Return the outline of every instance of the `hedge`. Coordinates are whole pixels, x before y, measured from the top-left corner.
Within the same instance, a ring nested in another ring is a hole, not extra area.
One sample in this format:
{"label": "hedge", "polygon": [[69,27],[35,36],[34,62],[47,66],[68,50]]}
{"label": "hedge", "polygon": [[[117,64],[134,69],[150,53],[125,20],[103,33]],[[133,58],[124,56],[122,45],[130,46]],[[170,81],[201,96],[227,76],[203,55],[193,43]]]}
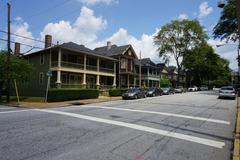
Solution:
{"label": "hedge", "polygon": [[91,99],[98,98],[99,94],[99,90],[95,89],[50,89],[48,93],[48,102],[55,102],[71,100],[86,99]]}
{"label": "hedge", "polygon": [[109,96],[123,96],[121,95],[129,90],[127,89],[112,89],[110,90],[109,91]]}

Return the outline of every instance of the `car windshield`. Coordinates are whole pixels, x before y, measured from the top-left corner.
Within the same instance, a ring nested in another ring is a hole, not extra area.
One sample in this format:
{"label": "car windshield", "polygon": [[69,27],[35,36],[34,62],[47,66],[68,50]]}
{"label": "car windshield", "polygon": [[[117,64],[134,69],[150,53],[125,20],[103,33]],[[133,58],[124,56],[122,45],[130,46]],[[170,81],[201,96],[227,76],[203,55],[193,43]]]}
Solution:
{"label": "car windshield", "polygon": [[155,87],[152,87],[147,90],[149,91],[154,91],[155,89]]}
{"label": "car windshield", "polygon": [[169,88],[162,88],[162,90],[169,90]]}
{"label": "car windshield", "polygon": [[231,91],[235,89],[232,87],[222,87],[221,90],[227,90]]}
{"label": "car windshield", "polygon": [[133,93],[139,90],[138,88],[132,88],[134,89],[130,89],[126,92],[129,93]]}

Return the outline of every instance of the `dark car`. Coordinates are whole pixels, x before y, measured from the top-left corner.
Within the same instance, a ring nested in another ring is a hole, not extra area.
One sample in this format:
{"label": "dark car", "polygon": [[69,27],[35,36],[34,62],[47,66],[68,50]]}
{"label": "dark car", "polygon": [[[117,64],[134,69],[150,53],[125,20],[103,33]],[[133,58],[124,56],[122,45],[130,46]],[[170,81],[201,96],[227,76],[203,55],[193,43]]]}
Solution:
{"label": "dark car", "polygon": [[134,88],[130,89],[125,93],[122,95],[122,99],[135,99],[142,98],[146,98],[146,92],[139,88]]}
{"label": "dark car", "polygon": [[161,96],[163,93],[162,89],[160,89],[156,87],[150,87],[147,91],[146,93],[148,97]]}
{"label": "dark car", "polygon": [[173,94],[175,93],[174,89],[171,87],[164,87],[166,88],[162,88],[163,92],[164,95],[168,95]]}

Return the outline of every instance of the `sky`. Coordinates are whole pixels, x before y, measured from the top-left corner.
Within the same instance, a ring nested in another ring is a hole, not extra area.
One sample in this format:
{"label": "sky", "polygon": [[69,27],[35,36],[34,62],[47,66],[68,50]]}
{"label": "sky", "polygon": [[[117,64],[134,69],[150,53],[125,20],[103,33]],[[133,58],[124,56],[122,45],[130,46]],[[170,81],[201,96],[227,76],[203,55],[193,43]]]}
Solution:
{"label": "sky", "polygon": [[[219,55],[229,60],[231,69],[236,70],[237,66],[236,58],[237,54],[237,45],[231,42],[227,45],[217,48],[216,44],[226,44],[217,39],[213,39],[212,32],[213,28],[217,23],[222,9],[217,7],[218,0],[44,0],[38,1],[34,0],[10,0],[11,6],[11,32],[15,34],[35,39],[44,40],[44,35],[49,34],[53,36],[53,43],[58,43],[73,42],[84,45],[89,48],[93,49],[100,46],[105,46],[107,42],[111,40],[112,44],[121,45],[131,44],[139,57],[140,51],[143,58],[150,58],[155,62],[160,62],[161,60],[158,56],[156,49],[153,42],[153,37],[162,26],[174,20],[190,19],[198,19],[207,32],[209,37],[208,41]],[[31,46],[42,48],[45,47],[43,43],[15,36],[11,36],[12,42],[19,42],[30,46],[21,45],[21,52],[25,53],[31,49]],[[7,31],[7,0],[0,0],[0,30]],[[0,40],[0,49],[6,49],[6,42]],[[7,34],[0,32],[1,39],[7,39]],[[175,63],[172,57],[170,65],[174,65]]]}

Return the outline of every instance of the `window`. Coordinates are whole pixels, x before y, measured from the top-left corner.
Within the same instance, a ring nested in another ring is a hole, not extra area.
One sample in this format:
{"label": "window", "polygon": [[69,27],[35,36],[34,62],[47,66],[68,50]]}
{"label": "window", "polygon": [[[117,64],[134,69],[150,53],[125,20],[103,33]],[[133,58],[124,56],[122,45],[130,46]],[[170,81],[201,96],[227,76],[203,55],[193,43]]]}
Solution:
{"label": "window", "polygon": [[43,85],[44,80],[44,76],[43,72],[40,72],[39,75],[39,84],[42,85]]}
{"label": "window", "polygon": [[44,64],[44,54],[42,52],[40,55],[40,63],[41,65]]}
{"label": "window", "polygon": [[121,69],[126,69],[126,59],[122,58],[121,61]]}

